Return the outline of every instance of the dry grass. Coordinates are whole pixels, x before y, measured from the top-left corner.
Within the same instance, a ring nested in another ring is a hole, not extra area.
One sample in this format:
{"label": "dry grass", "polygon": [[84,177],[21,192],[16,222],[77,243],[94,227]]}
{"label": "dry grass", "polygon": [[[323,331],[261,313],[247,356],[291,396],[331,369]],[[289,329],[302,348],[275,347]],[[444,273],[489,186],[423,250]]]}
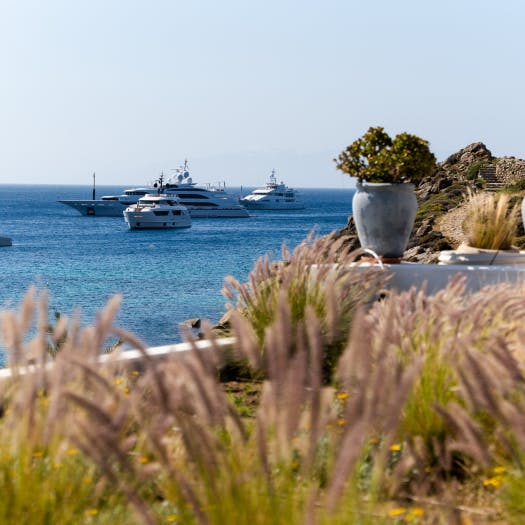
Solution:
{"label": "dry grass", "polygon": [[503,250],[510,249],[516,236],[518,222],[520,218],[518,205],[509,208],[510,195],[502,193],[480,193],[476,194],[470,193],[468,197],[467,212],[463,225],[469,245],[481,249]]}

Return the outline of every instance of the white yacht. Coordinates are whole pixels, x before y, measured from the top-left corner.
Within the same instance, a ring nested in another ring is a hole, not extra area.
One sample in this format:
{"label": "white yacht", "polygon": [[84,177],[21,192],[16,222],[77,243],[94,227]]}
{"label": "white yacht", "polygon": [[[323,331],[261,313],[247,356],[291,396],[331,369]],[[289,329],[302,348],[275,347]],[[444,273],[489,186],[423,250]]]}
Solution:
{"label": "white yacht", "polygon": [[199,186],[191,179],[186,160],[184,165],[176,170],[174,175],[165,184],[163,173],[156,183],[149,187],[126,189],[122,195],[112,195],[104,196],[100,199],[82,200],[60,200],[60,202],[73,208],[83,215],[114,217],[121,217],[124,210],[127,206],[137,203],[139,199],[147,194],[158,193],[164,193],[168,195],[174,195],[180,199],[181,204],[186,206],[192,218],[242,218],[249,217],[249,213],[244,206],[238,203],[236,198],[225,191],[224,185],[212,186],[214,185]]}
{"label": "white yacht", "polygon": [[81,215],[92,216],[117,217],[122,217],[123,212],[128,205],[136,204],[140,198],[157,190],[153,188],[132,188],[126,190],[120,195],[111,195],[103,196],[99,199],[83,200],[60,200],[59,202],[71,207],[78,211]]}
{"label": "white yacht", "polygon": [[249,213],[247,209],[237,201],[237,198],[226,192],[224,184],[199,186],[192,179],[188,170],[187,161],[185,161],[184,165],[176,170],[174,176],[167,180],[163,190],[168,195],[174,194],[180,199],[181,203],[187,207],[193,219],[194,218],[242,218],[249,217]]}
{"label": "white yacht", "polygon": [[191,217],[186,207],[181,204],[177,197],[163,194],[147,194],[140,198],[137,203],[129,206],[123,212],[124,218],[130,229],[148,229],[187,228],[191,226]]}
{"label": "white yacht", "polygon": [[264,188],[257,189],[245,197],[240,199],[239,202],[248,209],[269,210],[294,210],[303,209],[305,206],[298,191],[288,187],[282,182],[278,183],[275,176],[275,170],[272,170],[269,181]]}

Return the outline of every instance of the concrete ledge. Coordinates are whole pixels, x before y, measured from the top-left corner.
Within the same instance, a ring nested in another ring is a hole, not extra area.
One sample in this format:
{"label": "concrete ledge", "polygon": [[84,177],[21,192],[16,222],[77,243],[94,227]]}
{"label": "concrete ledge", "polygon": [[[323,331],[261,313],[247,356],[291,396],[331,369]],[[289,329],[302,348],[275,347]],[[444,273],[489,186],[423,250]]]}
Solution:
{"label": "concrete ledge", "polygon": [[[118,353],[103,354],[98,359],[98,364],[110,364],[113,366],[134,369],[141,368],[144,357],[143,353],[135,348],[130,350],[116,352]],[[161,360],[176,357],[183,357],[191,352],[193,347],[192,343],[185,342],[183,343],[154,347],[146,349],[147,356],[155,360]],[[226,338],[219,338],[212,342],[205,340],[198,340],[194,344],[198,351],[208,351],[218,347],[221,351],[226,351],[234,347],[236,340],[233,336]],[[15,375],[22,375],[31,374],[42,371],[42,367],[36,365],[20,366],[17,369],[7,368],[0,369],[0,381],[7,379]],[[49,361],[44,367],[44,370],[50,370],[53,366],[53,361]]]}
{"label": "concrete ledge", "polygon": [[467,292],[472,293],[488,285],[495,285],[505,283],[519,286],[525,284],[525,266],[485,266],[458,264],[442,265],[410,263],[392,264],[384,264],[382,270],[377,265],[378,271],[384,271],[392,276],[386,288],[398,291],[405,291],[413,287],[420,288],[426,283],[427,294],[433,294],[446,287],[451,278],[459,274],[465,278]]}

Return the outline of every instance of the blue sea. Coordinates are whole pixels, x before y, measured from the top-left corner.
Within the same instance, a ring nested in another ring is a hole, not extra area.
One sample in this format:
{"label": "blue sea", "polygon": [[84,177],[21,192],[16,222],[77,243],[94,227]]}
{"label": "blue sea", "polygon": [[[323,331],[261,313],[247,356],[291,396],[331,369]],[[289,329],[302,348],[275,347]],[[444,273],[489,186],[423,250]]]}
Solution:
{"label": "blue sea", "polygon": [[[49,293],[50,319],[55,311],[69,315],[80,307],[82,324],[91,324],[96,314],[115,293],[123,297],[116,323],[139,336],[148,346],[155,346],[181,341],[179,322],[198,317],[214,323],[224,314],[226,298],[221,294],[225,275],[231,275],[241,281],[245,281],[256,260],[267,253],[279,259],[282,243],[291,250],[313,230],[320,236],[345,227],[350,210],[354,189],[301,189],[307,208],[295,211],[254,211],[249,219],[194,219],[190,229],[129,231],[123,218],[85,217],[57,201],[61,199],[91,199],[91,186],[25,185],[0,185],[0,235],[13,238],[13,246],[0,248],[0,308],[17,309],[27,289],[32,285]],[[125,188],[121,186],[97,187],[97,194],[119,194]],[[231,193],[238,196],[240,188],[231,188]],[[245,194],[252,188],[243,188]]]}

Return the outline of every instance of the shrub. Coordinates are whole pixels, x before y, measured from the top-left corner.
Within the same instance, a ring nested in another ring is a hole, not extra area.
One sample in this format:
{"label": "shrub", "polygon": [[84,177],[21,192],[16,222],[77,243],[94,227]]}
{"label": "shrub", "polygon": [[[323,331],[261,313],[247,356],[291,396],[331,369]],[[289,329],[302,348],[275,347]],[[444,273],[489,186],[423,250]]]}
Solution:
{"label": "shrub", "polygon": [[504,187],[504,191],[511,193],[519,193],[525,191],[525,177],[523,177],[508,184]]}
{"label": "shrub", "polygon": [[469,180],[474,180],[478,178],[479,171],[483,164],[482,162],[476,162],[470,166],[466,174],[466,179]]}
{"label": "shrub", "polygon": [[371,127],[365,134],[350,145],[334,160],[337,168],[351,176],[356,177],[359,182],[365,181],[373,183],[388,183],[417,182],[430,175],[435,167],[436,159],[429,149],[428,142],[414,135],[406,133],[400,133],[393,139],[386,133],[382,127]]}

